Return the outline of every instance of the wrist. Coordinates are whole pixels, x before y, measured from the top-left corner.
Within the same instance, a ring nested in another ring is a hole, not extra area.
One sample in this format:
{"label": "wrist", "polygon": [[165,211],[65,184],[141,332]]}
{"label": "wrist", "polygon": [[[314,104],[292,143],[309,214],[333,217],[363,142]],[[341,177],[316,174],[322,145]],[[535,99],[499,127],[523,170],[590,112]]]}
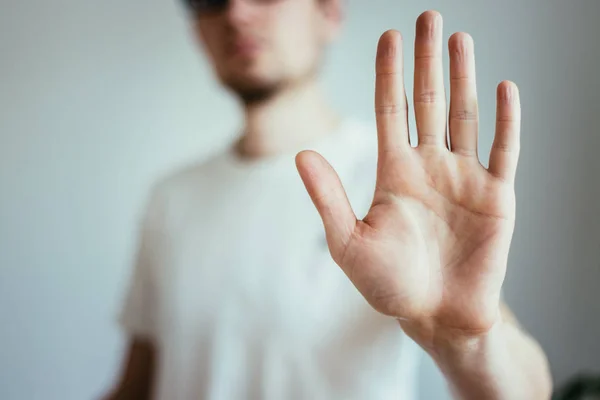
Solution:
{"label": "wrist", "polygon": [[430,349],[426,350],[436,363],[443,369],[449,368],[466,367],[476,363],[481,366],[481,361],[488,361],[492,357],[497,357],[500,352],[505,356],[506,342],[504,334],[505,323],[499,320],[487,331],[475,334],[467,334],[460,332],[445,331],[436,333],[433,345]]}
{"label": "wrist", "polygon": [[404,331],[429,354],[447,380],[453,393],[458,397],[464,399],[537,399],[548,398],[552,388],[551,379],[543,353],[537,344],[509,319],[505,320],[499,312],[499,317],[492,323],[490,328],[475,333],[436,327],[433,323],[415,323],[414,321],[398,320]]}
{"label": "wrist", "polygon": [[528,396],[529,391],[522,379],[520,372],[514,373],[520,368],[512,362],[512,356],[508,344],[506,332],[507,325],[499,320],[488,332],[475,335],[462,335],[451,332],[438,333],[434,347],[427,352],[445,377],[453,394],[458,398],[467,400],[476,399],[514,399],[537,398]]}
{"label": "wrist", "polygon": [[506,322],[501,303],[497,297],[487,296],[483,298],[471,300],[467,305],[464,301],[445,305],[439,311],[428,316],[417,316],[410,319],[396,318],[406,334],[410,337],[434,358],[445,354],[459,355],[463,353],[482,349],[492,338],[496,338]]}
{"label": "wrist", "polygon": [[506,340],[505,336],[506,324],[499,315],[495,322],[488,329],[477,331],[470,331],[448,328],[441,328],[432,324],[414,324],[399,320],[401,326],[405,333],[424,349],[440,367],[447,364],[462,364],[467,363],[469,359],[476,359],[480,361],[485,355],[506,347]]}

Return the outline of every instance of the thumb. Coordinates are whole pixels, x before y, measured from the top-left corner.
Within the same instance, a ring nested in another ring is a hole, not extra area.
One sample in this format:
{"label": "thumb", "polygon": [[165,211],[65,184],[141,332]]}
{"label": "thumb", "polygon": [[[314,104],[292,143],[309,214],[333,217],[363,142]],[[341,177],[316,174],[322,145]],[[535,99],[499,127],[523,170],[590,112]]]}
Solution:
{"label": "thumb", "polygon": [[313,151],[308,150],[297,153],[296,160],[297,169],[308,192],[323,221],[327,240],[332,257],[339,264],[352,235],[357,221],[339,177],[329,163],[319,154]]}

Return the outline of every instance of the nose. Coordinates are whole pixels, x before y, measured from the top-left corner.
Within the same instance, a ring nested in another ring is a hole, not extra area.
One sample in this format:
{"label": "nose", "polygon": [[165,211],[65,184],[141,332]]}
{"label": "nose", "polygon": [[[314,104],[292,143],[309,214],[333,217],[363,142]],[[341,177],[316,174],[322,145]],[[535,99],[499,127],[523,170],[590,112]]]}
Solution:
{"label": "nose", "polygon": [[256,9],[252,1],[244,0],[230,0],[228,7],[226,11],[226,15],[231,24],[235,26],[248,24],[254,17],[256,13]]}

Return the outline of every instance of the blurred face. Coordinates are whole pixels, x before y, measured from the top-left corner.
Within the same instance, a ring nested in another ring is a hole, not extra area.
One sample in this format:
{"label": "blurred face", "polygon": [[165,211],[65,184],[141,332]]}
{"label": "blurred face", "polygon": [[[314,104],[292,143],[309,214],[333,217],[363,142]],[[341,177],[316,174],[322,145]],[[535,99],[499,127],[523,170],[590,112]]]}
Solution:
{"label": "blurred face", "polygon": [[[197,7],[196,11],[191,10],[195,20],[195,29],[219,79],[242,98],[246,102],[259,101],[272,95],[282,88],[313,77],[317,71],[326,45],[333,40],[339,29],[340,12],[338,0],[231,0],[221,7]],[[208,5],[212,0],[204,0]]]}

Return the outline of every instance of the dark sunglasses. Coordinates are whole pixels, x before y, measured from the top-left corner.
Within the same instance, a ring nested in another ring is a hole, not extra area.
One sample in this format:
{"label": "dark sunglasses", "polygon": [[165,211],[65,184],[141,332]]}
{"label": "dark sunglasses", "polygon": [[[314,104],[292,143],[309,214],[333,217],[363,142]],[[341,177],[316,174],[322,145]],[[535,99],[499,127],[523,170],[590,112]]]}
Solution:
{"label": "dark sunglasses", "polygon": [[183,0],[183,2],[189,11],[198,14],[212,13],[221,11],[227,8],[230,0]]}
{"label": "dark sunglasses", "polygon": [[[223,11],[229,6],[230,0],[182,0],[185,5],[190,12],[197,14],[208,14]],[[275,2],[275,0],[253,0],[254,2],[259,3],[266,3]]]}

